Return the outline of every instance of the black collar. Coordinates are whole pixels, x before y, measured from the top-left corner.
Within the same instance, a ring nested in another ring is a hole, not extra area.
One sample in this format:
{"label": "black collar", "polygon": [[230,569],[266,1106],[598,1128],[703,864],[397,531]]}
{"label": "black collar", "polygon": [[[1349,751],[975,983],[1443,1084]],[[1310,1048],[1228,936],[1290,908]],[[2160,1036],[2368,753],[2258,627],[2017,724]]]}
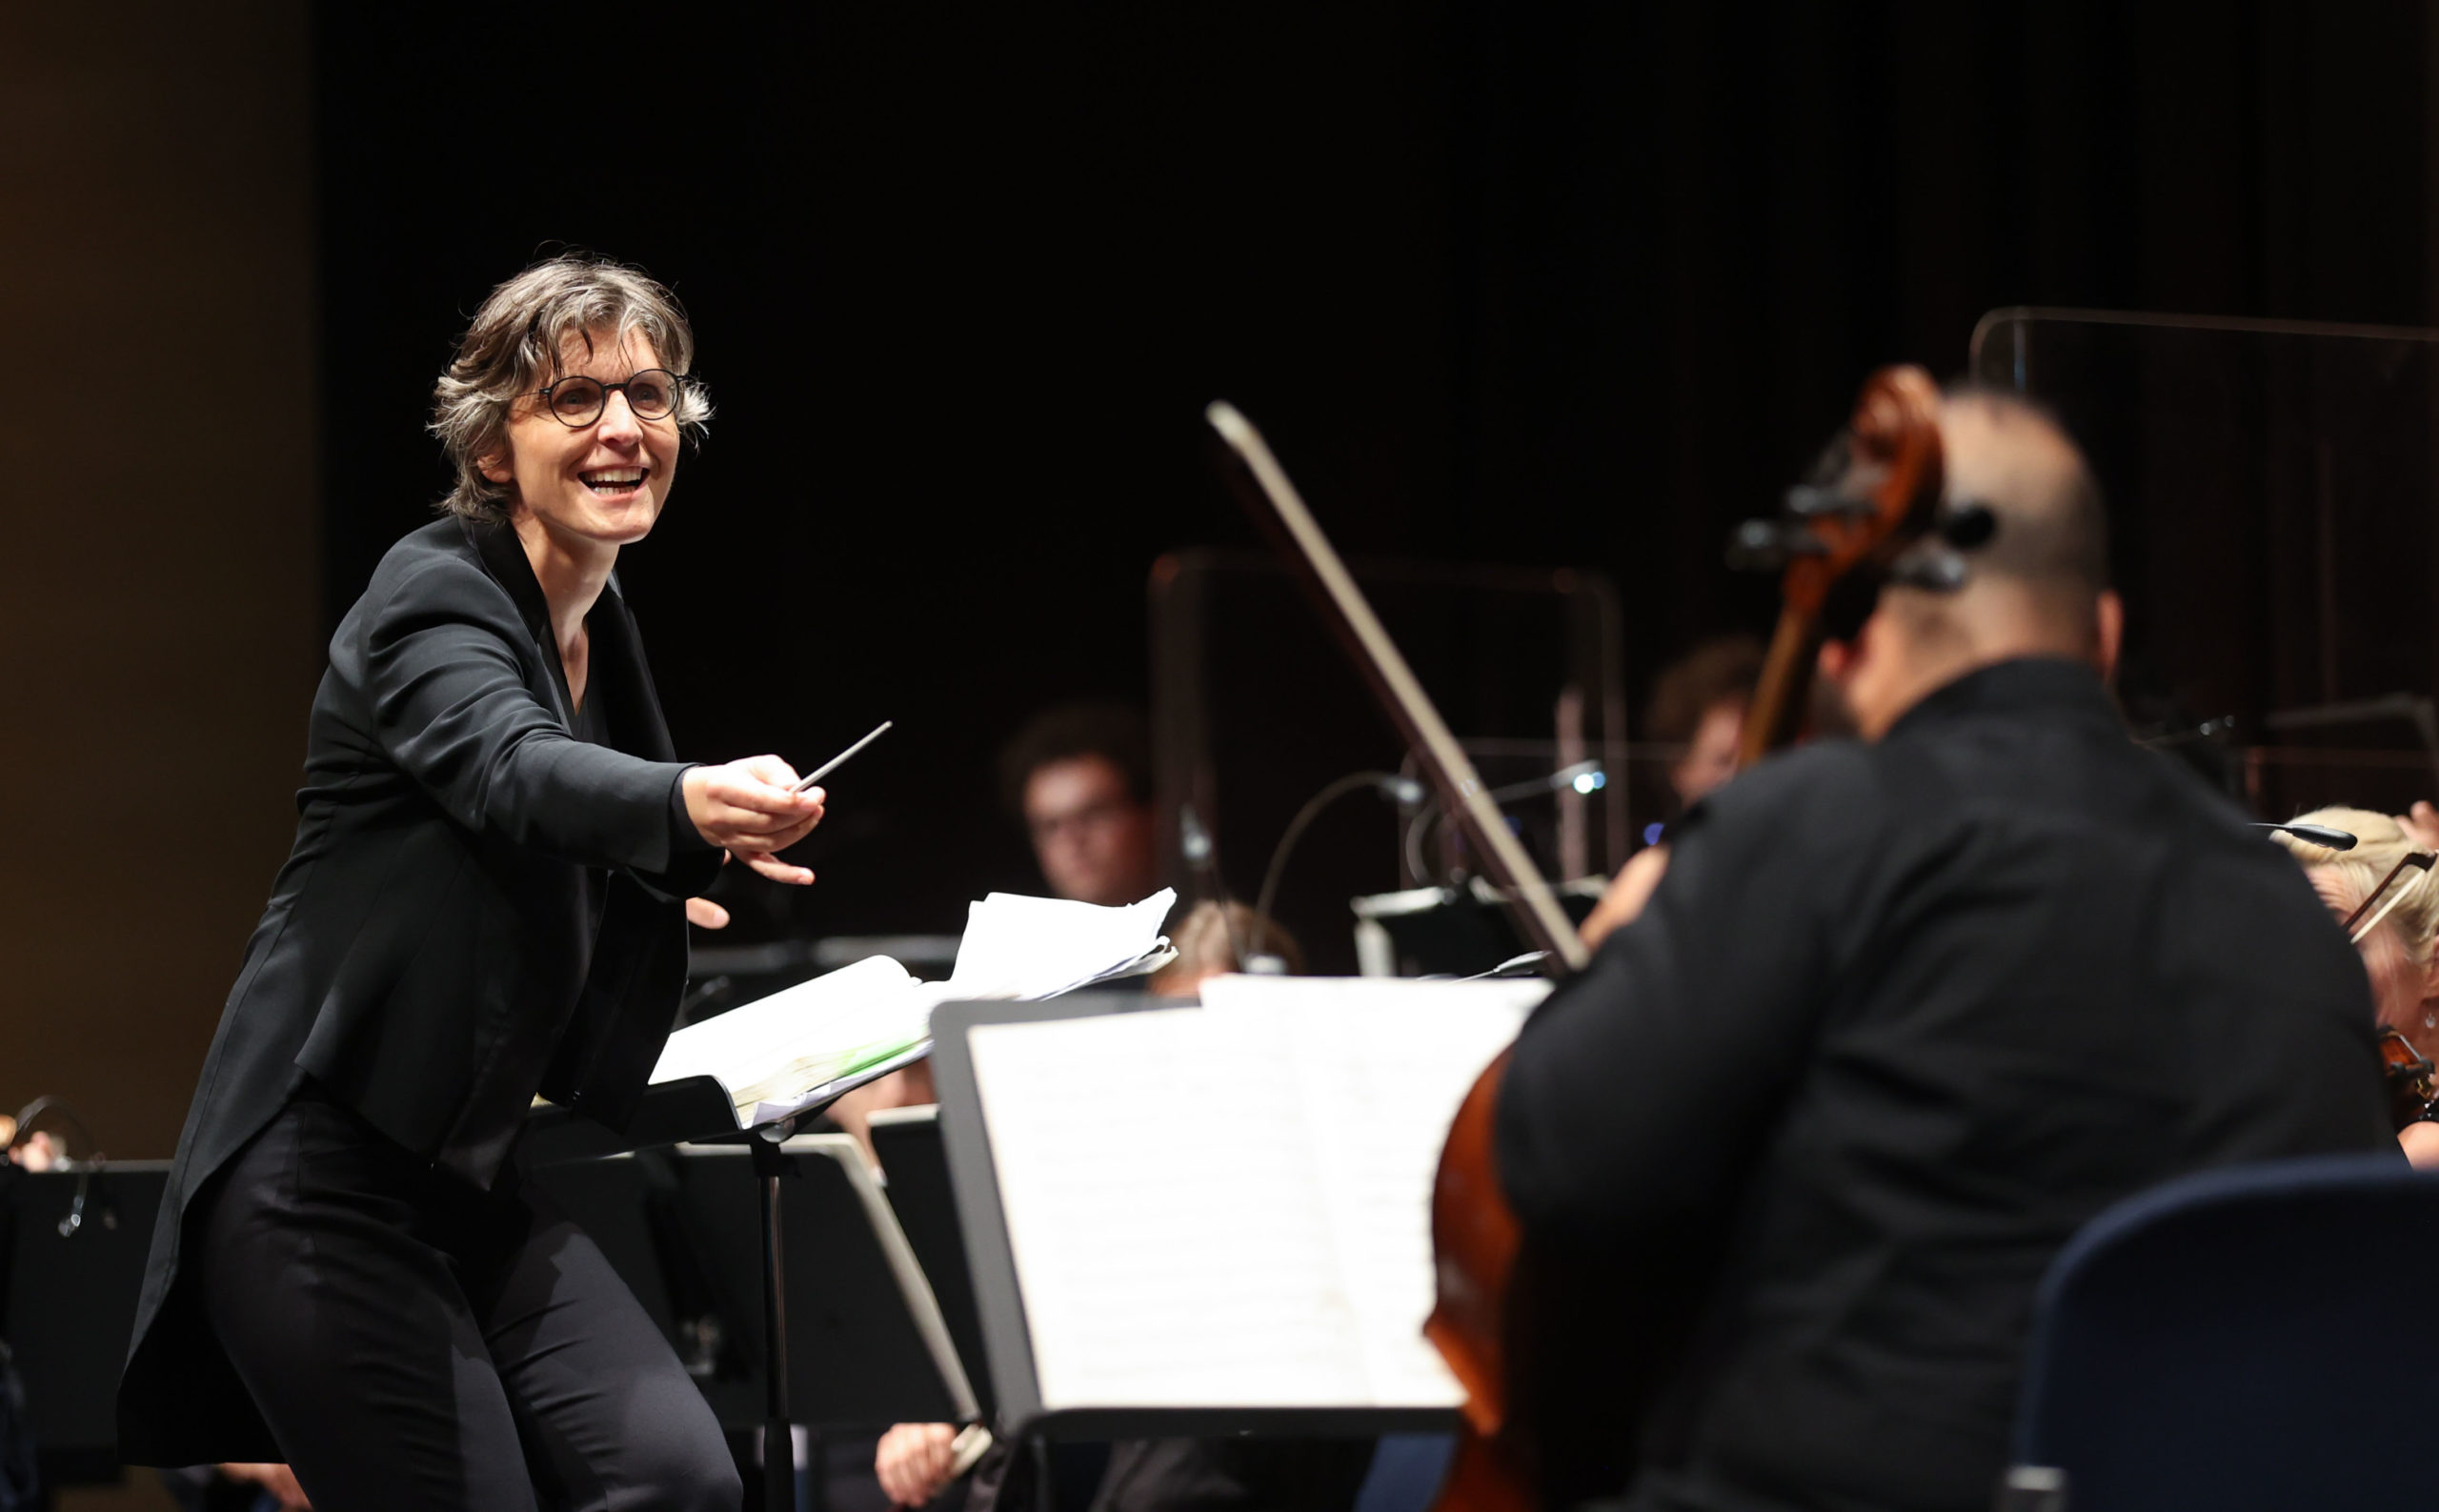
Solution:
{"label": "black collar", "polygon": [[[530,633],[539,641],[555,647],[547,602],[516,531],[506,523],[460,517],[460,528],[475,549],[488,573],[508,591]],[[622,600],[623,596],[615,570],[612,571],[602,591],[605,597]]]}
{"label": "black collar", "polygon": [[2097,672],[2087,664],[2062,658],[2024,657],[1992,664],[1964,675],[1919,700],[1893,724],[1884,738],[1894,738],[1926,726],[1993,715],[2095,721],[2115,732],[2124,730],[2123,718]]}
{"label": "black collar", "polygon": [[460,517],[461,530],[474,547],[485,569],[508,593],[531,635],[555,655],[555,640],[550,622],[547,601],[515,530],[506,523]]}
{"label": "black collar", "polygon": [[[611,691],[610,718],[620,725],[613,739],[619,749],[661,762],[675,757],[637,635],[614,570],[586,622],[593,648],[591,681]],[[460,518],[460,526],[488,574],[506,590],[550,668],[557,716],[568,728],[574,729],[574,702],[550,620],[547,601],[515,531],[505,523]]]}
{"label": "black collar", "polygon": [[[487,571],[509,595],[528,631],[547,658],[559,702],[558,715],[573,729],[574,702],[558,649],[546,597],[514,529],[507,523],[460,518],[460,526]],[[627,623],[615,570],[586,620],[597,646],[602,637],[597,632],[605,625],[624,632]],[[595,657],[595,668],[626,652],[628,636],[619,635],[610,657]]]}

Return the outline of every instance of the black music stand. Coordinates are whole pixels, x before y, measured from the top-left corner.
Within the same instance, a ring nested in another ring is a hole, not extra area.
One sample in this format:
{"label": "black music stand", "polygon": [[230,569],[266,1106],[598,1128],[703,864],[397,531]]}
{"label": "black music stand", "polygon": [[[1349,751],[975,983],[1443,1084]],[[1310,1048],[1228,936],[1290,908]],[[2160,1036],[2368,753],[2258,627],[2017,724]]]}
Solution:
{"label": "black music stand", "polygon": [[727,1090],[712,1077],[696,1077],[651,1086],[623,1135],[553,1106],[530,1115],[520,1158],[531,1170],[681,1142],[743,1145],[750,1154],[759,1210],[760,1320],[764,1365],[763,1453],[765,1506],[773,1511],[797,1506],[793,1458],[795,1408],[791,1393],[782,1180],[792,1173],[784,1144],[802,1123],[817,1116],[843,1095],[924,1058],[931,1048],[928,1042],[893,1058],[812,1090],[780,1117],[751,1126],[741,1124]]}
{"label": "black music stand", "polygon": [[122,1476],[115,1433],[118,1375],[128,1350],[151,1241],[171,1165],[166,1161],[118,1161],[39,1173],[10,1172],[8,1195],[10,1228],[0,1325],[25,1384],[44,1485],[115,1482]]}

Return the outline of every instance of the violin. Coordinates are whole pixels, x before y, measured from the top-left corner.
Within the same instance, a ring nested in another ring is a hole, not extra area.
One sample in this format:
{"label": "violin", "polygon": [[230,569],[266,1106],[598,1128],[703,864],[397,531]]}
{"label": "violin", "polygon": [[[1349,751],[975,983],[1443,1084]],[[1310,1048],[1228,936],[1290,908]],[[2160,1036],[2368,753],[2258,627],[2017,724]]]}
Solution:
{"label": "violin", "polygon": [[[1444,1145],[1431,1199],[1437,1299],[1424,1331],[1466,1393],[1459,1441],[1434,1512],[1522,1512],[1621,1489],[1628,1467],[1610,1456],[1667,1361],[1602,1358],[1598,1345],[1624,1334],[1651,1341],[1672,1338],[1667,1324],[1630,1316],[1615,1277],[1551,1251],[1524,1232],[1501,1186],[1493,1144],[1497,1104],[1508,1057],[1502,1054],[1478,1079],[1460,1107]],[[1744,728],[1741,756],[1746,763],[1793,741],[1804,728],[1813,667],[1824,638],[1852,636],[1884,581],[1924,581],[1933,587],[1951,566],[1941,556],[1939,389],[1920,367],[1882,369],[1865,382],[1849,425],[1809,482],[1790,491],[1779,517],[1744,525],[1729,549],[1733,564],[1782,569],[1782,615]]]}
{"label": "violin", "polygon": [[2383,1025],[2378,1041],[2385,1082],[2389,1093],[2392,1127],[2400,1132],[2415,1122],[2439,1121],[2439,1069],[2409,1043],[2396,1028]]}
{"label": "violin", "polygon": [[[2382,1024],[2377,1041],[2385,1083],[2389,1094],[2392,1128],[2400,1132],[2416,1122],[2439,1121],[2439,1072],[2394,1026]],[[2409,868],[2428,875],[2438,858],[2429,852],[2412,852],[2402,857],[2342,923],[2350,942],[2357,943],[2391,911],[2404,895],[2402,891],[2375,915],[2372,910]],[[2346,849],[2355,844],[2353,836],[2331,832],[2344,837]],[[2425,879],[2417,875],[2414,884]]]}

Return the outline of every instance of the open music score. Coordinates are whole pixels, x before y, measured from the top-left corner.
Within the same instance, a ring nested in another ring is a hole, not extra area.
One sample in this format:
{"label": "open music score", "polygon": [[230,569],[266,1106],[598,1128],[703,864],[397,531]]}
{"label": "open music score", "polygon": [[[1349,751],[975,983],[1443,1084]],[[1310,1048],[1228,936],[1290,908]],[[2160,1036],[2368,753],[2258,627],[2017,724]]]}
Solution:
{"label": "open music score", "polygon": [[740,1128],[779,1119],[837,1093],[840,1079],[919,1058],[929,1045],[931,1011],[940,1002],[955,999],[1047,998],[1088,985],[1153,972],[1176,958],[1161,926],[1177,897],[1166,888],[1137,903],[1119,908],[997,893],[972,904],[952,978],[946,982],[921,982],[888,956],[870,957],[671,1034],[651,1078],[655,1085],[711,1076],[731,1099]]}
{"label": "open music score", "polygon": [[1434,1297],[1428,1203],[1441,1139],[1459,1100],[1549,986],[1542,980],[1427,983],[1363,979],[1223,978],[1204,984],[1205,1007],[974,1026],[966,1037],[1044,1413],[1099,1409],[1454,1409],[1461,1393],[1420,1330]]}

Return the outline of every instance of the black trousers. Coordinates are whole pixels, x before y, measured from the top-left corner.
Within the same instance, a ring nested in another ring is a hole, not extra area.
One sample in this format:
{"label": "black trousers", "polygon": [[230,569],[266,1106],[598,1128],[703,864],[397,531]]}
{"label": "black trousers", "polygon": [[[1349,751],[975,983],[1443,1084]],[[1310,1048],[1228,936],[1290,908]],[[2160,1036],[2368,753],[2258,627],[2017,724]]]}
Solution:
{"label": "black trousers", "polygon": [[714,1416],[655,1327],[592,1241],[512,1169],[489,1194],[438,1172],[309,1086],[229,1164],[190,1230],[201,1305],[313,1504],[341,1512],[415,1509],[736,1512],[743,1489]]}

